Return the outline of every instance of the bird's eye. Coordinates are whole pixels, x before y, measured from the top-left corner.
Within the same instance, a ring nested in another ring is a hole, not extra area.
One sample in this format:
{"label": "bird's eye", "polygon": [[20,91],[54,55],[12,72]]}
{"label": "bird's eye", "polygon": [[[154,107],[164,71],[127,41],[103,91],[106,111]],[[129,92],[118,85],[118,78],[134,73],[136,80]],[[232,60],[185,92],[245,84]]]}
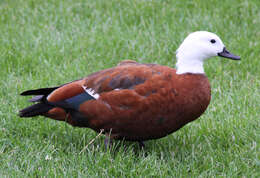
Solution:
{"label": "bird's eye", "polygon": [[210,41],[212,44],[216,43],[216,40],[215,39],[211,39]]}

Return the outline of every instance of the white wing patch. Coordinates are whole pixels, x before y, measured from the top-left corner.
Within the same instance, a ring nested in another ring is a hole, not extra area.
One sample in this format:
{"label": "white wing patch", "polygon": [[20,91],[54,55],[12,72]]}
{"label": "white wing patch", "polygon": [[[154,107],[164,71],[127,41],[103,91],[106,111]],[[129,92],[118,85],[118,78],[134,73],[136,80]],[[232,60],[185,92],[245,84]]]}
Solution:
{"label": "white wing patch", "polygon": [[82,87],[85,91],[87,93],[96,99],[98,99],[100,95],[96,93],[95,92],[92,88],[87,88],[86,86],[82,86]]}

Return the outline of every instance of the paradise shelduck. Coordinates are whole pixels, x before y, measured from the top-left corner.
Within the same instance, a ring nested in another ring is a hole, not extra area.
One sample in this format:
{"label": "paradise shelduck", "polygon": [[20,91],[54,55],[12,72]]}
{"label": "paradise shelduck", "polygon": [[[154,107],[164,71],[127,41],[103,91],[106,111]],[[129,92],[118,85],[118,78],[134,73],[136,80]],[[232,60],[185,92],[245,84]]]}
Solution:
{"label": "paradise shelduck", "polygon": [[141,147],[145,140],[161,138],[179,129],[188,123],[198,118],[206,109],[210,103],[211,95],[211,91],[209,82],[204,72],[203,65],[204,61],[210,57],[219,56],[236,60],[241,58],[228,52],[220,38],[211,32],[201,31],[190,33],[177,50],[176,56],[177,60],[176,69],[156,64],[141,64],[132,60],[127,60],[120,62],[117,66],[94,73],[84,78],[56,87],[24,91],[21,95],[37,95],[29,101],[37,103],[24,109],[19,112],[20,117],[31,117],[41,115],[57,120],[66,122],[74,126],[91,128],[97,132],[103,131],[104,134],[109,135],[111,139],[122,139],[130,141],[138,141]]}

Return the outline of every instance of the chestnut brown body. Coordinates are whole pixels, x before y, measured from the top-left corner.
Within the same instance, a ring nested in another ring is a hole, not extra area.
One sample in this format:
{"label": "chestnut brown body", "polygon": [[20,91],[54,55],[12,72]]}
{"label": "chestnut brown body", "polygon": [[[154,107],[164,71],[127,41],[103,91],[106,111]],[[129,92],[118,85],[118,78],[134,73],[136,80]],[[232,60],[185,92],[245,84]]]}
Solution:
{"label": "chestnut brown body", "polygon": [[[98,132],[102,129],[107,133],[111,133],[111,137],[115,139],[122,139],[134,141],[141,141],[163,137],[177,130],[186,124],[198,118],[206,110],[211,98],[209,81],[204,74],[193,74],[189,73],[177,75],[176,70],[169,67],[155,64],[140,64],[134,61],[128,60],[120,62],[119,66],[94,73],[83,79],[72,82],[58,87],[26,91],[21,95],[38,95],[31,100],[38,103],[20,111],[20,117],[30,117],[40,115],[67,122],[73,126],[86,127],[90,128]],[[93,91],[96,97],[87,96],[89,90]]]}

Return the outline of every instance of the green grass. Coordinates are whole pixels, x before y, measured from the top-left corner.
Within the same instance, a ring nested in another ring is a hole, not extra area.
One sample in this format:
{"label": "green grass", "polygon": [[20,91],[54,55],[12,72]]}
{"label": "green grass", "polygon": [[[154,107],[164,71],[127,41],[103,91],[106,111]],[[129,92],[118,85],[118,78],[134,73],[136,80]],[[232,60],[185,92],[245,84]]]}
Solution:
{"label": "green grass", "polygon": [[[88,176],[95,177],[149,177],[154,176],[173,177],[260,177],[260,70],[260,0],[254,0],[196,0],[192,1],[186,0],[109,0],[90,0],[86,2],[81,0],[58,1],[54,0],[0,0],[0,7],[0,158],[0,177],[56,177],[84,177]],[[230,51],[242,57],[240,62],[217,58],[209,60],[204,66],[212,87],[212,101],[205,114],[199,119],[189,124],[177,132],[159,140],[147,141],[145,150],[139,150],[135,143],[123,142],[114,142],[110,151],[105,151],[103,142],[105,137],[99,137],[80,154],[81,150],[98,134],[89,129],[74,128],[63,123],[43,118],[22,119],[17,116],[18,110],[28,105],[26,98],[18,96],[21,91],[41,87],[54,86],[83,77],[93,72],[116,65],[120,60],[131,59],[147,63],[157,63],[174,67],[175,57],[175,50],[187,34],[197,30],[207,30],[218,34],[222,39]]]}

